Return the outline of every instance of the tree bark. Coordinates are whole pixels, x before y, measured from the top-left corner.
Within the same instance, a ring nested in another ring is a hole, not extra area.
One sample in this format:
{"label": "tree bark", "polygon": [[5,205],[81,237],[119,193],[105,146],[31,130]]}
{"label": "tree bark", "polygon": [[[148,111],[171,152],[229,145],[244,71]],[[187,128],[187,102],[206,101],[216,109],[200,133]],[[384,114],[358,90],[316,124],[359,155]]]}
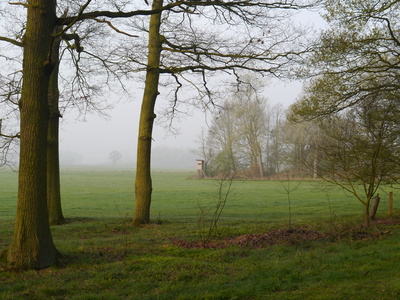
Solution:
{"label": "tree bark", "polygon": [[[51,74],[49,83],[48,100],[50,114],[48,126],[47,141],[47,202],[49,218],[49,225],[61,225],[67,223],[62,212],[60,186],[60,177],[59,154],[59,120],[61,116],[59,109],[59,91],[58,86],[59,64],[59,49],[61,41],[61,37],[57,37],[52,44],[52,63],[55,65]],[[56,32],[62,28],[56,27]]]}
{"label": "tree bark", "polygon": [[257,142],[258,157],[259,165],[259,176],[261,180],[264,176],[264,173],[263,160],[261,147],[259,143]]}
{"label": "tree bark", "polygon": [[365,220],[365,226],[369,227],[370,225],[370,200],[368,200],[367,202],[366,200],[365,207],[365,212],[364,216]]}
{"label": "tree bark", "polygon": [[[135,187],[135,204],[133,225],[137,226],[150,223],[150,210],[152,191],[151,166],[151,150],[153,126],[155,117],[154,109],[157,97],[159,93],[158,90],[160,70],[159,69],[162,42],[160,33],[161,17],[161,13],[150,16],[148,50],[148,63],[146,75],[145,86],[142,102],[139,126],[139,130],[137,152],[137,163]],[[154,0],[152,6],[152,10],[162,8],[163,0]]]}
{"label": "tree bark", "polygon": [[376,215],[380,200],[379,193],[378,195],[374,197],[373,201],[369,214],[370,219],[374,219]]}
{"label": "tree bark", "polygon": [[315,181],[318,177],[318,156],[316,148],[314,146],[313,161],[313,178]]}
{"label": "tree bark", "polygon": [[393,192],[389,192],[389,200],[388,211],[388,215],[391,216],[392,216],[393,210]]}
{"label": "tree bark", "polygon": [[50,59],[52,36],[55,20],[55,14],[56,0],[29,0],[27,6],[27,17],[26,30],[23,42],[24,51],[23,66],[23,80],[20,104],[20,157],[17,212],[14,232],[8,253],[8,261],[17,268],[28,269],[41,269],[57,263],[58,253],[54,245],[48,220],[46,182],[46,153],[49,112],[48,105],[48,88],[52,65]]}

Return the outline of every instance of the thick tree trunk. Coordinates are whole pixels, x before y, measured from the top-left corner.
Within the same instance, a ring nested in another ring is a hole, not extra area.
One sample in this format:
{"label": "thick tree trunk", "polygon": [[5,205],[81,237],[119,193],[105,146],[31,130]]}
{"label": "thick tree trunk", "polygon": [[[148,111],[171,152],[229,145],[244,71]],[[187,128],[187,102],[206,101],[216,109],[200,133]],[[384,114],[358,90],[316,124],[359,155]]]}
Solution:
{"label": "thick tree trunk", "polygon": [[55,64],[50,78],[49,85],[48,99],[50,114],[48,126],[47,143],[47,203],[49,218],[49,225],[59,225],[67,223],[62,212],[60,186],[59,150],[59,119],[61,116],[59,110],[59,92],[58,85],[59,63],[59,50],[61,39],[57,38],[53,43],[52,48],[52,62]]}
{"label": "thick tree trunk", "polygon": [[[151,150],[153,126],[155,117],[154,109],[158,93],[159,77],[160,72],[159,68],[161,52],[161,37],[160,32],[161,18],[161,14],[155,14],[150,17],[148,55],[148,64],[144,92],[141,109],[137,151],[137,163],[135,187],[135,207],[133,224],[136,226],[150,222],[150,210],[152,190],[151,167]],[[153,0],[152,9],[157,9],[161,8],[163,4],[163,0]]]}
{"label": "thick tree trunk", "polygon": [[58,254],[53,242],[48,220],[46,182],[46,155],[48,120],[49,116],[48,101],[48,89],[49,79],[52,69],[49,55],[52,41],[52,32],[54,25],[56,0],[29,0],[27,6],[27,17],[26,30],[23,42],[24,49],[23,68],[23,81],[20,108],[20,157],[17,214],[14,233],[8,253],[8,261],[17,268],[33,268],[38,269],[50,266],[57,262]]}

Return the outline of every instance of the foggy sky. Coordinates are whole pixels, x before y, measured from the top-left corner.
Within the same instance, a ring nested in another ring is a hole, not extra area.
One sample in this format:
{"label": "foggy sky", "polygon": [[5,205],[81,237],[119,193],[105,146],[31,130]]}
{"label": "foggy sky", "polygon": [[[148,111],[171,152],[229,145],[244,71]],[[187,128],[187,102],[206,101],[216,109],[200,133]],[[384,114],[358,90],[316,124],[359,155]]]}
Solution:
{"label": "foggy sky", "polygon": [[[107,112],[111,117],[107,120],[96,115],[88,115],[85,122],[77,120],[77,115],[67,113],[61,124],[60,137],[61,164],[90,165],[101,165],[105,164],[112,165],[108,157],[112,151],[118,151],[123,155],[120,164],[133,164],[136,160],[136,150],[141,99],[141,95],[139,90],[130,102],[125,101],[116,104],[114,109]],[[156,156],[165,156],[167,152],[182,155],[181,159],[172,159],[168,167],[172,164],[178,168],[188,168],[192,158],[194,167],[196,156],[191,150],[198,148],[197,141],[202,129],[207,127],[206,117],[203,112],[198,111],[191,116],[175,121],[173,125],[179,130],[179,134],[174,135],[159,124],[154,124],[153,145],[153,167],[160,167],[160,163]],[[271,104],[281,103],[286,107],[295,101],[301,91],[301,83],[297,82],[289,83],[275,82],[266,87],[263,94]],[[159,107],[163,100],[161,96],[158,100]],[[207,121],[211,120],[209,115]]]}
{"label": "foggy sky", "polygon": [[[65,164],[112,164],[108,156],[113,151],[118,151],[123,155],[120,164],[134,164],[136,160],[136,150],[142,90],[138,89],[130,99],[125,99],[113,109],[108,112],[111,119],[107,120],[95,115],[86,116],[86,122],[76,121],[77,115],[68,115],[61,125],[60,136],[60,144],[61,162]],[[206,118],[203,112],[199,111],[179,121],[175,120],[173,124],[179,131],[178,135],[173,135],[156,122],[154,125],[152,153],[152,167],[159,167],[162,160],[165,164],[166,156],[175,155],[170,160],[168,167],[185,168],[190,167],[192,162],[195,169],[195,159],[199,158],[190,151],[198,148],[197,141],[202,129],[207,127],[206,120],[211,121],[210,115]],[[264,90],[263,94],[271,105],[281,103],[285,108],[292,104],[300,94],[303,86],[300,82],[285,83],[281,81],[273,80]],[[321,18],[317,11],[303,11],[296,16],[294,21],[308,27],[312,31],[322,29],[326,24]],[[160,94],[156,106],[156,113],[163,104],[164,98]]]}

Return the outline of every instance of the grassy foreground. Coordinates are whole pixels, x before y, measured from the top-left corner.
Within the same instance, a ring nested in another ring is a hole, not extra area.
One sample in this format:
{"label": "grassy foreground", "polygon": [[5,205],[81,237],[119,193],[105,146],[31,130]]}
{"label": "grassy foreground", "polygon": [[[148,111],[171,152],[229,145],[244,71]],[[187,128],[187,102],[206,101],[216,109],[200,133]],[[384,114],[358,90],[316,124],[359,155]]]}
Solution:
{"label": "grassy foreground", "polygon": [[[153,172],[154,190],[152,210],[154,224],[135,229],[129,224],[133,211],[133,172],[128,169],[88,169],[66,169],[62,171],[62,190],[64,214],[69,221],[66,225],[52,227],[54,241],[58,249],[64,256],[61,266],[38,271],[17,272],[9,269],[4,260],[0,261],[0,299],[238,299],[400,299],[400,232],[398,226],[372,226],[367,232],[376,239],[353,239],[347,235],[334,242],[328,238],[314,241],[290,241],[260,248],[233,245],[220,249],[184,248],[176,241],[198,241],[202,225],[206,228],[208,217],[212,214],[218,185],[214,180],[190,180],[190,173]],[[278,229],[287,229],[289,220],[288,200],[285,185],[297,186],[295,182],[263,181],[240,181],[235,183],[218,225],[221,239],[252,233],[261,233]],[[339,235],[354,225],[349,225],[350,220],[359,221],[362,210],[361,205],[338,189],[327,189],[322,183],[302,182],[290,195],[293,227],[325,231]],[[12,235],[16,196],[16,174],[0,169],[0,250],[6,249]],[[387,202],[385,194],[381,192],[382,201],[377,218],[386,218]],[[204,212],[206,223],[198,223],[201,208]]]}

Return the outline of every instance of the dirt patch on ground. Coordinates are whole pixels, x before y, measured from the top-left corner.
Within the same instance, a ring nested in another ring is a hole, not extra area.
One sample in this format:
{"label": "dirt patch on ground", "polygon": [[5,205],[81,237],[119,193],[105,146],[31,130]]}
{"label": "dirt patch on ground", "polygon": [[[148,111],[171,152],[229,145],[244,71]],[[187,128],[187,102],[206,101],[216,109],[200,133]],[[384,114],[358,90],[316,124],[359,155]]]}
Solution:
{"label": "dirt patch on ground", "polygon": [[375,219],[371,220],[371,224],[373,225],[380,226],[395,226],[400,225],[400,217],[394,217],[390,218],[380,219]]}
{"label": "dirt patch on ground", "polygon": [[371,221],[371,226],[367,227],[362,225],[333,223],[327,229],[322,232],[303,228],[283,229],[273,230],[263,233],[251,234],[247,234],[225,239],[214,239],[199,241],[194,241],[174,240],[173,243],[180,247],[190,249],[206,248],[215,249],[225,248],[233,245],[237,245],[242,247],[259,248],[281,244],[290,245],[297,245],[304,244],[308,242],[318,241],[325,242],[337,242],[345,240],[352,240],[350,241],[377,239],[381,238],[383,235],[391,233],[393,227],[397,228],[400,224],[400,218],[389,218],[387,219],[377,219]]}
{"label": "dirt patch on ground", "polygon": [[229,246],[235,245],[252,248],[261,248],[278,244],[296,244],[308,241],[325,240],[325,234],[313,230],[299,229],[290,229],[288,230],[272,230],[266,233],[254,234],[247,234],[231,238],[218,240],[198,241],[192,241],[174,240],[173,243],[184,248],[210,248],[212,249],[225,248]]}
{"label": "dirt patch on ground", "polygon": [[250,234],[239,236],[231,240],[231,243],[236,245],[254,248],[260,248],[277,244],[294,244],[303,243],[307,241],[325,240],[325,234],[313,230],[297,229],[290,229],[288,230],[276,230],[261,234]]}

